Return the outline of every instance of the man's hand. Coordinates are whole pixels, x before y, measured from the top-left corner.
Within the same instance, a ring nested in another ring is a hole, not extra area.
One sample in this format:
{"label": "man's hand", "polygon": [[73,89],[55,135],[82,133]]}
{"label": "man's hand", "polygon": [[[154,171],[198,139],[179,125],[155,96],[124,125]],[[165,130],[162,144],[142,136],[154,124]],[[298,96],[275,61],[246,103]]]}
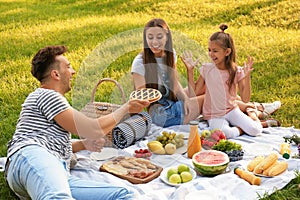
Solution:
{"label": "man's hand", "polygon": [[137,113],[142,112],[144,108],[148,107],[150,104],[148,100],[144,100],[130,99],[128,102],[128,107],[129,113]]}
{"label": "man's hand", "polygon": [[87,139],[83,139],[82,142],[86,150],[92,151],[95,152],[100,152],[103,147],[105,143],[105,139],[104,138],[100,138],[95,140]]}

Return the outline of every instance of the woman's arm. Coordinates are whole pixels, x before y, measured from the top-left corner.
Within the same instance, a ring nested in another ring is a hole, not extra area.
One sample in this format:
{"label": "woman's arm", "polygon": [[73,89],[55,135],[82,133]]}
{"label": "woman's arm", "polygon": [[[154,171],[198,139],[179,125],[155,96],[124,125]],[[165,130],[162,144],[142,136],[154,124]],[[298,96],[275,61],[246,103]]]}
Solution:
{"label": "woman's arm", "polygon": [[146,82],[144,76],[141,75],[137,73],[132,73],[132,76],[134,84],[134,88],[137,89],[146,88]]}

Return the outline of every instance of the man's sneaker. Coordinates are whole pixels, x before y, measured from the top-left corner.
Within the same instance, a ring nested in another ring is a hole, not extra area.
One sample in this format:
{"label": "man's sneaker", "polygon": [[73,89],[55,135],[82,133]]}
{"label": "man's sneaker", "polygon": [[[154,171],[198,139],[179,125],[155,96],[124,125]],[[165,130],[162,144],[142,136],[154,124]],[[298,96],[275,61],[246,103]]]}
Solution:
{"label": "man's sneaker", "polygon": [[274,119],[269,119],[267,120],[266,121],[267,125],[268,123],[268,127],[279,127],[280,126],[280,122],[278,120]]}
{"label": "man's sneaker", "polygon": [[262,105],[264,109],[263,112],[263,116],[266,118],[267,117],[276,111],[281,107],[281,103],[280,101],[276,101],[272,103],[264,103],[260,104]]}

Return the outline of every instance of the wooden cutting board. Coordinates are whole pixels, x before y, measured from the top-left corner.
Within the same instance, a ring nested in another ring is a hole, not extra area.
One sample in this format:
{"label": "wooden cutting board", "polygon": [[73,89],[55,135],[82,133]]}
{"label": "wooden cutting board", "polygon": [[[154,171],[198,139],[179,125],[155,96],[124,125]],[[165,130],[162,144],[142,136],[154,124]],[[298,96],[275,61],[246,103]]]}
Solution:
{"label": "wooden cutting board", "polygon": [[120,178],[128,181],[134,184],[138,184],[147,183],[151,181],[159,176],[163,169],[162,167],[155,165],[151,163],[151,164],[155,166],[156,168],[154,173],[142,179],[143,178],[139,178],[129,175],[122,175],[117,173],[113,171],[108,170],[103,167],[103,165],[101,166],[99,170],[103,172],[106,172],[116,176]]}

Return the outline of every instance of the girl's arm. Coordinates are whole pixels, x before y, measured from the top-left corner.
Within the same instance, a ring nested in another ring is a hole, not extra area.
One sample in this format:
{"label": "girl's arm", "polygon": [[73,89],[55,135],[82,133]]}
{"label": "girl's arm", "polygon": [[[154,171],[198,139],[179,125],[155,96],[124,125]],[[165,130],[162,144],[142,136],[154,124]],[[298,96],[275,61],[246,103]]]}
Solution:
{"label": "girl's arm", "polygon": [[191,52],[186,52],[188,51],[184,52],[182,56],[180,56],[181,59],[185,65],[187,71],[188,87],[188,96],[191,97],[195,94],[196,85],[194,81],[194,67],[198,64],[199,60],[200,59],[193,61],[192,54]]}
{"label": "girl's arm", "polygon": [[252,67],[253,65],[253,59],[250,57],[248,57],[248,62],[246,63],[245,64],[243,68],[245,75],[245,77],[240,81],[239,81],[238,85],[240,93],[241,100],[246,103],[250,101],[251,93],[251,79],[250,74],[253,69]]}
{"label": "girl's arm", "polygon": [[181,56],[181,59],[185,65],[187,71],[188,87],[188,96],[191,97],[197,96],[201,95],[205,93],[205,86],[206,85],[202,84],[201,76],[200,75],[195,83],[194,80],[194,69],[197,64],[198,64],[200,59],[193,61],[192,54],[191,52],[184,52],[183,56]]}

